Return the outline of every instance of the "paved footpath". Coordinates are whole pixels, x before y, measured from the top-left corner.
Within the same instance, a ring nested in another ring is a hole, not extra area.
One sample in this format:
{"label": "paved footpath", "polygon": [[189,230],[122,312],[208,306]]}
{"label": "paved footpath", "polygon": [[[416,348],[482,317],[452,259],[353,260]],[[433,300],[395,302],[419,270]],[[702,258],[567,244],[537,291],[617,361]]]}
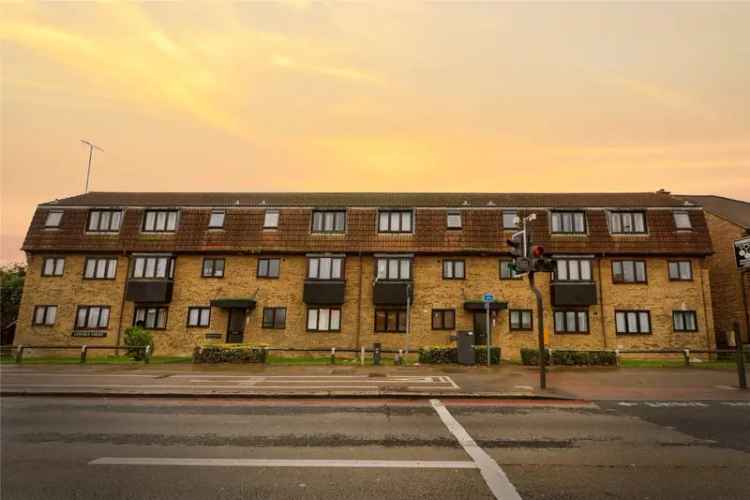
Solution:
{"label": "paved footpath", "polygon": [[5,365],[0,368],[2,395],[52,395],[199,396],[227,397],[258,396],[346,396],[369,397],[375,396],[436,397],[532,397],[593,400],[665,400],[669,401],[750,400],[750,391],[737,389],[737,374],[731,370],[696,368],[575,368],[552,367],[548,375],[548,389],[543,391],[538,388],[538,373],[535,368],[509,364],[501,367],[415,366],[406,367],[306,366],[221,365],[215,366],[182,364],[170,365]]}

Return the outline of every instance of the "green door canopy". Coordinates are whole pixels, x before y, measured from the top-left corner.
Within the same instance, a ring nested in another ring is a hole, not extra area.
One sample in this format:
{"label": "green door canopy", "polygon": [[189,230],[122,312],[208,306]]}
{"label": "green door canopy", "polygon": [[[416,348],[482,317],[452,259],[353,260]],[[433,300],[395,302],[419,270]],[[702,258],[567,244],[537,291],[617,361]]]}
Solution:
{"label": "green door canopy", "polygon": [[211,306],[226,309],[238,308],[241,309],[254,309],[256,306],[256,300],[249,298],[222,298],[211,301]]}
{"label": "green door canopy", "polygon": [[[464,301],[464,309],[467,311],[485,311],[485,303],[482,301]],[[507,302],[494,301],[489,303],[491,311],[499,311],[507,309]]]}

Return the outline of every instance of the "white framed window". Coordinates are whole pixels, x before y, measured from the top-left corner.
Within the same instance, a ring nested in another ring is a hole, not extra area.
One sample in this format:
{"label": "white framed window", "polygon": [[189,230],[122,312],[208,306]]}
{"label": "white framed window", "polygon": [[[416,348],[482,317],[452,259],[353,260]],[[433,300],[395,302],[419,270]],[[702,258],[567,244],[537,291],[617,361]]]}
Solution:
{"label": "white framed window", "polygon": [[41,275],[45,277],[58,276],[56,277],[63,276],[64,272],[64,257],[45,257],[43,261],[42,271]]}
{"label": "white framed window", "polygon": [[514,210],[503,210],[502,215],[502,219],[503,229],[515,229],[519,227],[518,211]]}
{"label": "white framed window", "polygon": [[554,323],[555,333],[589,333],[588,310],[572,309],[558,309],[554,311]]}
{"label": "white framed window", "polygon": [[315,280],[339,280],[343,279],[343,267],[344,257],[308,257],[308,279]]}
{"label": "white framed window", "polygon": [[224,210],[212,210],[209,220],[208,229],[222,229],[224,226],[225,217],[226,213]]}
{"label": "white framed window", "polygon": [[443,262],[443,279],[465,279],[465,261],[457,259],[445,259]]}
{"label": "white framed window", "polygon": [[52,326],[55,324],[57,311],[57,305],[37,305],[34,309],[32,324],[35,326]]}
{"label": "white framed window", "polygon": [[447,229],[462,229],[462,215],[460,211],[448,211],[447,216]]}
{"label": "white framed window", "polygon": [[264,229],[273,229],[278,228],[280,212],[276,209],[267,209],[264,214],[264,226],[263,224]]}

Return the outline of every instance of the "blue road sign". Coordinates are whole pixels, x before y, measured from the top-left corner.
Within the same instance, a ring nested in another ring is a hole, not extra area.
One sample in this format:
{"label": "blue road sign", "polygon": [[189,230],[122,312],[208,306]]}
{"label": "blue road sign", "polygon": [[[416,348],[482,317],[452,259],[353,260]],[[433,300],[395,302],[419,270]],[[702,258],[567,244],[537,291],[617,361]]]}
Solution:
{"label": "blue road sign", "polygon": [[489,303],[494,301],[494,297],[492,293],[485,293],[483,296],[483,300],[485,303]]}

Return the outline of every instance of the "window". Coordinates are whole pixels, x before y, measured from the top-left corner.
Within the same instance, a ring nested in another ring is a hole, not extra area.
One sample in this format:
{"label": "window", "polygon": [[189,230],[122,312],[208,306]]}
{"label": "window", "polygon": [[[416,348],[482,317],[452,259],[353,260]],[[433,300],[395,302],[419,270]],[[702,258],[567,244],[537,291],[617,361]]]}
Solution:
{"label": "window", "polygon": [[56,320],[57,306],[53,305],[38,305],[40,306],[35,306],[34,311],[32,324],[35,326],[50,326],[54,325]]}
{"label": "window", "polygon": [[167,319],[168,307],[162,306],[156,306],[152,307],[136,307],[134,317],[134,325],[149,329],[166,329],[167,323]]}
{"label": "window", "polygon": [[345,232],[346,211],[342,210],[313,210],[312,227],[312,232],[317,233],[341,233]]}
{"label": "window", "polygon": [[47,214],[45,221],[45,228],[59,227],[60,225],[63,214],[63,210],[50,210]]}
{"label": "window", "polygon": [[413,225],[412,222],[413,212],[410,210],[381,210],[378,215],[378,231],[382,233],[411,233]]}
{"label": "window", "polygon": [[443,261],[443,279],[465,279],[465,264],[464,260],[449,260],[447,259]]}
{"label": "window", "polygon": [[449,211],[447,214],[447,229],[462,229],[462,217],[461,212],[457,211]]}
{"label": "window", "polygon": [[376,309],[375,314],[375,332],[406,332],[406,309]]}
{"label": "window", "polygon": [[122,216],[122,210],[104,210],[98,209],[89,211],[87,231],[92,232],[119,232]]}
{"label": "window", "polygon": [[202,273],[202,277],[224,277],[225,259],[221,258],[204,258],[203,262]]}
{"label": "window", "polygon": [[278,228],[279,222],[279,210],[271,209],[266,209],[264,216],[264,223],[263,227],[266,229]]}
{"label": "window", "polygon": [[341,326],[340,324],[341,312],[339,308],[309,308],[307,312],[307,331],[340,331]]}
{"label": "window", "polygon": [[210,307],[189,307],[188,312],[187,327],[208,327],[210,323]]}
{"label": "window", "polygon": [[104,329],[108,328],[110,312],[110,306],[98,306],[92,305],[90,306],[78,306],[75,323],[75,329]]}
{"label": "window", "polygon": [[321,280],[341,280],[343,276],[343,267],[344,257],[310,257],[308,260],[308,279]]}
{"label": "window", "polygon": [[683,260],[681,261],[672,261],[668,262],[668,271],[669,279],[675,281],[688,281],[692,280],[692,274],[691,261],[687,260]]}
{"label": "window", "polygon": [[286,307],[265,307],[263,310],[263,315],[262,328],[269,329],[285,329],[286,317]]}
{"label": "window", "polygon": [[522,279],[522,274],[516,273],[511,267],[513,261],[507,260],[500,260],[500,280]]}
{"label": "window", "polygon": [[116,275],[117,261],[117,257],[106,257],[102,258],[96,257],[87,257],[84,266],[84,279],[115,279]]}
{"label": "window", "polygon": [[578,211],[558,211],[551,214],[552,227],[551,228],[553,233],[585,233],[586,229],[584,212]]}
{"label": "window", "polygon": [[532,310],[509,310],[510,326],[510,330],[532,330]]}
{"label": "window", "polygon": [[64,272],[64,257],[45,257],[43,261],[42,273],[40,274],[43,276],[62,276]]}
{"label": "window", "polygon": [[172,279],[174,275],[174,257],[168,256],[138,256],[134,258],[131,277],[136,279],[141,278],[152,279],[150,278],[167,279]]}
{"label": "window", "polygon": [[432,330],[455,330],[455,310],[451,309],[432,309]]}
{"label": "window", "polygon": [[554,315],[554,323],[555,333],[588,333],[589,329],[588,324],[588,310],[567,309],[565,310],[555,310]]}
{"label": "window", "polygon": [[612,262],[612,275],[613,283],[647,283],[646,269],[646,265],[645,261],[637,260],[617,260]]}
{"label": "window", "polygon": [[141,229],[145,232],[172,232],[176,230],[178,214],[178,210],[146,210],[144,214],[143,228]]}
{"label": "window", "polygon": [[224,227],[225,214],[225,210],[213,210],[211,213],[208,225],[208,229],[220,229]]}
{"label": "window", "polygon": [[693,332],[698,330],[697,326],[696,311],[673,311],[673,329],[677,332]]}
{"label": "window", "polygon": [[377,279],[382,280],[410,280],[411,259],[409,258],[382,257],[377,259],[376,263],[377,275]]}
{"label": "window", "polygon": [[684,211],[674,211],[673,216],[676,229],[692,229],[692,226],[690,218],[689,213]]}
{"label": "window", "polygon": [[610,212],[610,232],[614,234],[645,233],[646,231],[645,216],[644,212],[637,211],[619,212]]}
{"label": "window", "polygon": [[647,334],[651,333],[650,315],[649,311],[645,311],[615,311],[616,334]]}
{"label": "window", "polygon": [[280,271],[280,259],[276,258],[260,258],[258,260],[257,277],[262,278],[278,278]]}
{"label": "window", "polygon": [[592,281],[591,268],[591,261],[586,259],[556,259],[557,263],[557,266],[554,273],[554,281]]}
{"label": "window", "polygon": [[518,228],[518,212],[514,210],[504,210],[502,213],[502,219],[503,229],[514,229]]}

